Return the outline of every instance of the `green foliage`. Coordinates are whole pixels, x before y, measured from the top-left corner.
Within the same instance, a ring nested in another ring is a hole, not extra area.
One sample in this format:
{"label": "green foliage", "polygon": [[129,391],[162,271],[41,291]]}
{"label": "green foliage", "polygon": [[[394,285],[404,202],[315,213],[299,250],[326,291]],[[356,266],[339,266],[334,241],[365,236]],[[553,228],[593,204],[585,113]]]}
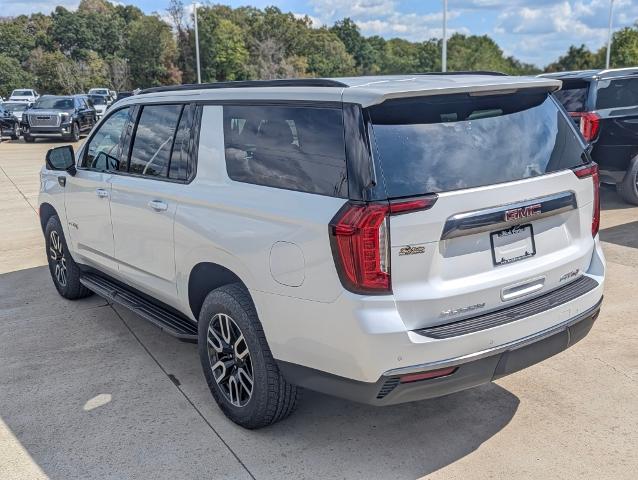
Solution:
{"label": "green foliage", "polygon": [[26,85],[30,85],[34,81],[33,77],[22,69],[19,61],[4,54],[0,54],[0,96],[6,97],[15,89],[22,88]]}
{"label": "green foliage", "polygon": [[548,72],[568,71],[575,70],[581,70],[597,68],[601,68],[605,65],[598,64],[597,56],[590,51],[583,43],[580,47],[571,46],[565,55],[561,56],[557,61],[547,66],[545,70]]}
{"label": "green foliage", "polygon": [[143,88],[167,84],[176,84],[181,82],[181,72],[176,68],[174,63],[177,53],[174,38],[170,26],[157,17],[153,16],[144,16],[132,22],[128,27],[128,40],[126,48],[126,57],[129,61],[130,74],[133,85]]}
{"label": "green foliage", "polygon": [[632,67],[638,65],[638,21],[634,28],[625,28],[614,33],[611,54],[610,64],[614,67],[618,68],[625,67]]}

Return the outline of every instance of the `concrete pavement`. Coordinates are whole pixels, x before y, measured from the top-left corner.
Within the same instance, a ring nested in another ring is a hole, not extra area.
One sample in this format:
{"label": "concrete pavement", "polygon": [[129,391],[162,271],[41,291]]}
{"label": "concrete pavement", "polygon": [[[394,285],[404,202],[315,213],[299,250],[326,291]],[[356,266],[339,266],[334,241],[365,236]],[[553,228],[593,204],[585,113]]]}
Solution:
{"label": "concrete pavement", "polygon": [[250,478],[265,479],[298,478],[413,479],[422,477],[439,479],[548,478],[634,479],[638,464],[638,330],[635,313],[638,309],[638,211],[623,205],[611,189],[603,190],[603,218],[601,235],[608,261],[608,279],[604,309],[591,334],[573,348],[549,360],[490,385],[433,400],[385,408],[368,407],[306,391],[297,411],[289,420],[256,432],[243,430],[227,420],[214,403],[204,381],[194,345],[177,341],[125,309],[112,306],[97,296],[71,303],[57,296],[49,278],[37,214],[38,172],[47,148],[58,144],[12,142],[0,144],[0,427],[0,479],[47,478]]}

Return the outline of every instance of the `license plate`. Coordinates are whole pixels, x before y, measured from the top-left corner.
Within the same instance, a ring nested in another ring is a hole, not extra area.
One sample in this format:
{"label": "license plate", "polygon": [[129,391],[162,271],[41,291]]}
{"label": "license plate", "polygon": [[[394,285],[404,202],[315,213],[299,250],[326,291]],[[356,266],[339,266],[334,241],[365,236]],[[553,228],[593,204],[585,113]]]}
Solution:
{"label": "license plate", "polygon": [[491,232],[491,242],[493,262],[495,266],[503,265],[513,263],[535,255],[536,251],[532,224],[515,226],[504,230]]}

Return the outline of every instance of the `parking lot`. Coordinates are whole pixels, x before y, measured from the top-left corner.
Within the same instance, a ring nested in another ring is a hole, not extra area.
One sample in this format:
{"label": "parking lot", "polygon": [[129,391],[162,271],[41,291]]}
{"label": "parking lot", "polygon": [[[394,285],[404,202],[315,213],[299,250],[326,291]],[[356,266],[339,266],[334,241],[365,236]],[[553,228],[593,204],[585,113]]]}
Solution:
{"label": "parking lot", "polygon": [[297,412],[290,419],[260,431],[246,431],[227,420],[212,400],[201,371],[195,345],[179,342],[126,310],[95,296],[72,303],[59,297],[50,280],[37,213],[38,172],[47,149],[62,142],[1,142],[0,147],[0,479],[52,478],[59,479],[84,478],[240,478],[456,479],[565,478],[634,479],[638,468],[638,276],[638,209],[623,204],[612,189],[603,188],[601,237],[609,265],[603,311],[589,336],[571,349],[547,361],[489,385],[434,400],[378,409],[305,391]]}

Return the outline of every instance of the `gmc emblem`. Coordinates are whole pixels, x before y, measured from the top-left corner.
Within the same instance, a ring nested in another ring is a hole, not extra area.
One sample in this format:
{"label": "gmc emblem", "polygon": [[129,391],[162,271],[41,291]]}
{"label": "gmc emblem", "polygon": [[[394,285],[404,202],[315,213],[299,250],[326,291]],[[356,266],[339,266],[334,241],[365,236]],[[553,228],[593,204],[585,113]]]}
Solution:
{"label": "gmc emblem", "polygon": [[505,221],[512,221],[526,218],[530,217],[535,216],[541,213],[542,204],[536,204],[527,206],[513,209],[505,211],[504,216]]}

